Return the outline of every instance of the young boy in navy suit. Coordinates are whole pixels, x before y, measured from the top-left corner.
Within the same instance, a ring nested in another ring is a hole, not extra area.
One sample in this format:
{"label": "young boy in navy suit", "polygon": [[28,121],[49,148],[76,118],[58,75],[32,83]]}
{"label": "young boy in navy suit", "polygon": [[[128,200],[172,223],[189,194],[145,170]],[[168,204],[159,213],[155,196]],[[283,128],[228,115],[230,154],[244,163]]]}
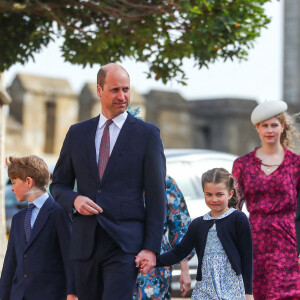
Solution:
{"label": "young boy in navy suit", "polygon": [[16,214],[13,218],[8,245],[0,281],[0,300],[76,300],[70,263],[69,264],[68,250],[71,231],[71,220],[66,214],[63,208],[60,207],[46,191],[50,177],[48,168],[45,162],[40,158],[36,156],[28,156],[20,158],[9,157],[8,162],[8,173],[13,185],[12,190],[19,202],[27,200],[29,205]]}

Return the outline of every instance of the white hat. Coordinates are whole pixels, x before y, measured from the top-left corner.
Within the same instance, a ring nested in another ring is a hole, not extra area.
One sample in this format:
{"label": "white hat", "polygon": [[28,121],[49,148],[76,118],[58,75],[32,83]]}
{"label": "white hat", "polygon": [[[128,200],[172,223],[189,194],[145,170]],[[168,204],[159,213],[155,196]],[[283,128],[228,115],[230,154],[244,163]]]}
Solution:
{"label": "white hat", "polygon": [[284,112],[288,109],[286,102],[282,101],[267,101],[265,102],[260,104],[256,106],[251,115],[251,122],[255,125],[263,121],[267,120],[280,114]]}

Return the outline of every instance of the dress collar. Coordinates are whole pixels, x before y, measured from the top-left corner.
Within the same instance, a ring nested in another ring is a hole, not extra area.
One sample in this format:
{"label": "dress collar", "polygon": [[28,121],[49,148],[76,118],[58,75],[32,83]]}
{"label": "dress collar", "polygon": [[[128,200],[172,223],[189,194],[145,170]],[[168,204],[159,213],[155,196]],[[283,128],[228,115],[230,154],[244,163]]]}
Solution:
{"label": "dress collar", "polygon": [[228,216],[236,210],[235,208],[231,208],[224,213],[216,218],[214,218],[211,216],[211,212],[209,212],[203,216],[203,220],[218,220],[224,218]]}

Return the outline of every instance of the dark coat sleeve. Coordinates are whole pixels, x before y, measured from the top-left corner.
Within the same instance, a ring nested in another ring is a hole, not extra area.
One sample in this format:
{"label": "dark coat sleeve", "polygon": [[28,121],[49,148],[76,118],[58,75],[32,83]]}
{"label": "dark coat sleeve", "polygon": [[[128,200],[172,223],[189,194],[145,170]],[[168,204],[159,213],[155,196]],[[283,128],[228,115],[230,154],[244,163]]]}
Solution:
{"label": "dark coat sleeve", "polygon": [[70,139],[72,128],[72,126],[68,132],[64,141],[59,158],[55,167],[53,175],[53,180],[50,186],[50,191],[54,199],[61,205],[65,208],[65,210],[71,214],[74,207],[73,205],[75,199],[79,194],[73,190],[75,182],[75,176],[71,154],[71,148]]}
{"label": "dark coat sleeve", "polygon": [[197,225],[197,224],[194,220],[190,225],[187,232],[182,239],[179,244],[177,244],[175,248],[163,254],[158,256],[157,261],[157,267],[166,266],[170,266],[175,264],[181,261],[190,254],[195,246],[195,236]]}
{"label": "dark coat sleeve", "polygon": [[55,222],[56,230],[58,237],[60,253],[63,261],[66,278],[66,294],[76,294],[75,290],[75,286],[72,269],[69,253],[70,240],[71,234],[71,220],[70,216],[66,213],[64,209],[57,204],[56,203],[55,218]]}
{"label": "dark coat sleeve", "polygon": [[237,247],[240,254],[241,259],[242,275],[244,283],[245,289],[245,294],[252,294],[253,272],[253,258],[252,241],[252,237],[250,225],[247,217],[244,213],[240,213],[236,226],[238,239],[237,240]]}
{"label": "dark coat sleeve", "polygon": [[15,249],[15,219],[13,216],[12,223],[8,245],[5,257],[0,281],[0,299],[3,300],[9,300],[14,277],[16,271],[17,263]]}
{"label": "dark coat sleeve", "polygon": [[166,165],[162,142],[160,138],[160,133],[158,128],[151,126],[151,130],[149,130],[144,161],[144,191],[146,211],[145,232],[143,247],[143,249],[152,250],[158,254],[160,251],[165,215],[165,191],[166,187],[165,183],[166,173]]}

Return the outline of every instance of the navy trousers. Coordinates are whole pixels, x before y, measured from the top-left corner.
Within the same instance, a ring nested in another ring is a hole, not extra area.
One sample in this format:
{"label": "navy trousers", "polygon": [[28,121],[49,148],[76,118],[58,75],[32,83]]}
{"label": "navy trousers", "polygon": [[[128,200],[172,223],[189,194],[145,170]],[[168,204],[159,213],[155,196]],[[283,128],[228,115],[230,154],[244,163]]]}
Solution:
{"label": "navy trousers", "polygon": [[138,270],[135,266],[135,255],[124,253],[119,246],[98,224],[95,239],[95,246],[92,256],[87,260],[74,260],[73,264],[76,290],[79,300],[132,300]]}

